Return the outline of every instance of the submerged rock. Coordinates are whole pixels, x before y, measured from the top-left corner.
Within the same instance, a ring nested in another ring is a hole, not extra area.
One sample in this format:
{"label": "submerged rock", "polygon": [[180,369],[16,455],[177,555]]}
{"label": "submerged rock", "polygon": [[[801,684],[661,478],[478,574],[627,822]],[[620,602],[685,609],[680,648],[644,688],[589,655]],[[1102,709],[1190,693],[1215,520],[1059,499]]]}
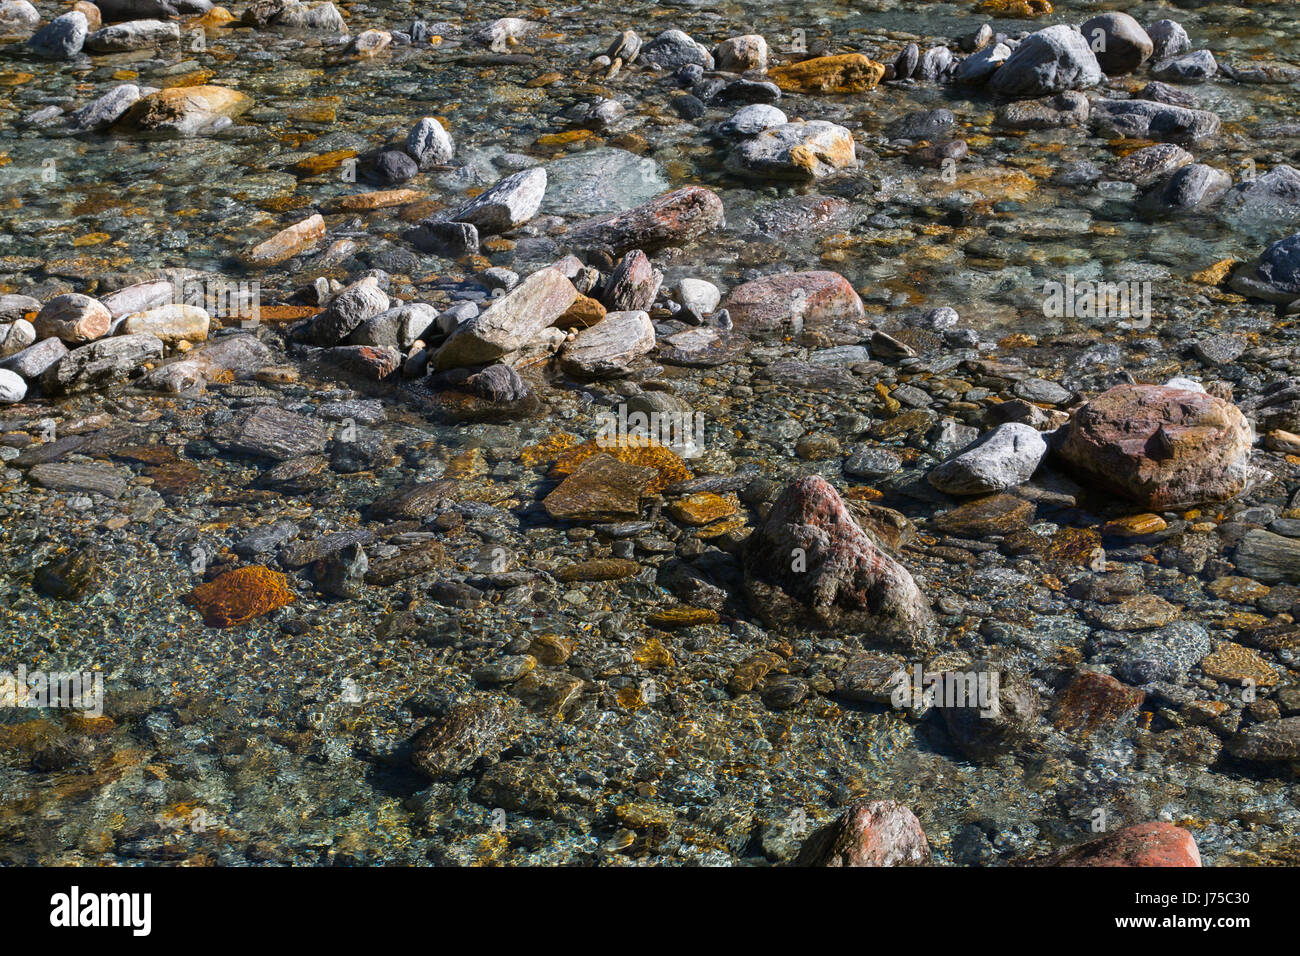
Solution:
{"label": "submerged rock", "polygon": [[854,867],[922,866],[930,864],[930,851],[927,838],[916,816],[902,804],[888,800],[855,803],[833,822],[812,835],[802,847],[793,865],[804,867]]}
{"label": "submerged rock", "polygon": [[858,332],[864,320],[864,308],[861,299],[850,283],[838,273],[826,271],[782,273],[757,279],[736,287],[725,298],[725,307],[738,331],[759,335],[780,334],[797,334],[805,330],[828,330],[838,328]]}
{"label": "submerged rock", "polygon": [[919,648],[929,644],[931,620],[928,604],[908,572],[884,552],[859,528],[835,489],[821,477],[807,476],[788,486],[747,542],[744,558],[745,586],[751,604],[769,626],[813,626],[859,636],[865,644],[890,644]]}
{"label": "submerged rock", "polygon": [[1195,840],[1190,832],[1171,823],[1157,821],[1128,827],[1105,835],[1053,855],[1041,861],[1040,865],[1068,867],[1201,867],[1201,859]]}

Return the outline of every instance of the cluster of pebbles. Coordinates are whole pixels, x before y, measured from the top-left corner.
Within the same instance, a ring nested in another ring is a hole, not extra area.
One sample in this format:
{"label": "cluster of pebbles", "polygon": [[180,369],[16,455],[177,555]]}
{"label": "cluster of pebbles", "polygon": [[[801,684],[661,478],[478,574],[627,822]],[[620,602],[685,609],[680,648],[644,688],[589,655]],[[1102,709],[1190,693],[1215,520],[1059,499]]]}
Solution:
{"label": "cluster of pebbles", "polygon": [[[190,36],[290,37],[344,77],[400,55],[524,73],[519,90],[577,90],[532,136],[553,159],[482,146],[492,133],[414,110],[367,142],[316,143],[281,160],[304,181],[317,200],[276,204],[275,228],[214,219],[247,241],[220,257],[88,275],[35,258],[0,262],[1,665],[104,671],[105,712],[0,710],[0,858],[8,862],[665,863],[839,865],[1195,865],[1293,861],[1300,738],[1300,342],[1300,171],[1292,166],[1300,125],[1274,124],[1257,175],[1236,175],[1242,110],[1229,91],[1266,88],[1293,112],[1300,69],[1197,49],[1181,24],[1108,13],[1031,30],[979,26],[953,38],[853,37],[796,51],[714,23],[708,45],[678,27],[547,52],[551,25],[512,17],[476,24],[411,20],[398,29],[328,2],[258,0],[236,15],[205,0],[82,0],[48,21],[26,0],[3,0],[4,54],[26,70],[120,70]],[[7,119],[31,143],[236,143],[263,121],[253,85],[226,86],[198,74],[162,87],[129,80]],[[1165,223],[1213,223],[1236,253],[1203,263],[1171,241],[1152,276],[1166,297],[1155,315],[1044,317],[1036,275],[1105,279],[1086,250],[1106,242],[1105,264],[1125,263]],[[912,676],[994,678],[981,706],[905,694]],[[631,417],[704,426],[695,445],[608,435],[602,423]],[[1022,284],[1001,323],[952,289],[982,281]],[[674,148],[646,157],[658,129],[690,143],[694,175],[660,172]],[[1034,205],[1040,180],[1078,206]]]}

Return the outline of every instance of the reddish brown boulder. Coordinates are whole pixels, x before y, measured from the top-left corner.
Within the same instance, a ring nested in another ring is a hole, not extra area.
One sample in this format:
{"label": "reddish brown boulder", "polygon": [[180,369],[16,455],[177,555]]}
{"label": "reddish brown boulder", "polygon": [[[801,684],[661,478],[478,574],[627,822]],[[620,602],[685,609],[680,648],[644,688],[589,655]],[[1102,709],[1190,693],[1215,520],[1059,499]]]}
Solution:
{"label": "reddish brown boulder", "polygon": [[1198,867],[1202,865],[1197,846],[1191,832],[1167,822],[1150,822],[1125,828],[1071,848],[1041,861],[1039,865],[1073,867]]}
{"label": "reddish brown boulder", "polygon": [[651,251],[666,246],[682,245],[717,229],[723,222],[723,206],[719,197],[709,189],[697,186],[690,186],[664,194],[628,211],[580,223],[572,227],[565,238],[569,246],[576,249],[602,249],[614,255],[620,255],[633,249]]}
{"label": "reddish brown boulder", "polygon": [[1057,700],[1054,722],[1058,729],[1071,732],[1079,732],[1084,736],[1116,724],[1137,710],[1145,699],[1144,691],[1125,684],[1113,677],[1096,671],[1080,671]]}
{"label": "reddish brown boulder", "polygon": [[842,275],[829,271],[812,271],[766,276],[738,286],[727,297],[725,305],[737,329],[752,334],[797,333],[805,329],[824,329],[837,327],[859,331],[864,317],[863,303],[851,284]]}
{"label": "reddish brown boulder", "polygon": [[1203,392],[1167,386],[1123,385],[1108,390],[1079,409],[1068,426],[1058,454],[1066,463],[1097,485],[1155,511],[1177,509],[1202,503],[1228,500],[1247,488],[1249,472],[1248,458],[1254,438],[1253,429],[1235,405]]}
{"label": "reddish brown boulder", "polygon": [[909,809],[893,800],[856,803],[836,820],[812,835],[804,844],[795,861],[795,866],[818,867],[860,867],[921,866],[930,863],[930,851],[927,838],[918,820]]}
{"label": "reddish brown boulder", "polygon": [[804,629],[813,626],[861,635],[865,644],[889,643],[915,649],[928,646],[932,621],[928,603],[907,570],[881,550],[857,524],[836,490],[820,476],[805,476],[787,487],[748,541],[744,559],[745,587],[751,605],[769,626],[791,625]]}

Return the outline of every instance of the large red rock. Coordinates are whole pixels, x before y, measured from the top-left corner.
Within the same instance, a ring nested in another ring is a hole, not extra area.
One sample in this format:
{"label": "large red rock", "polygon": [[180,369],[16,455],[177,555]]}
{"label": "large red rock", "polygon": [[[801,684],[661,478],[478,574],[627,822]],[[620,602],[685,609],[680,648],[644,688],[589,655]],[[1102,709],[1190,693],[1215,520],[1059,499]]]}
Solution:
{"label": "large red rock", "polygon": [[744,560],[745,587],[751,605],[769,626],[821,627],[842,634],[859,633],[864,644],[893,644],[919,650],[929,644],[932,619],[928,603],[907,570],[881,550],[858,525],[835,489],[820,476],[805,476],[787,487],[747,542]]}
{"label": "large red rock", "polygon": [[863,303],[851,284],[842,275],[829,271],[811,271],[767,276],[737,286],[727,297],[725,305],[737,329],[752,334],[796,334],[802,330],[831,328],[860,329],[864,316]]}
{"label": "large red rock", "polygon": [[930,851],[927,838],[918,820],[908,808],[894,801],[882,800],[854,804],[837,820],[813,834],[805,843],[795,861],[796,866],[821,867],[874,867],[927,865],[930,860]]}
{"label": "large red rock", "polygon": [[1227,500],[1242,492],[1248,486],[1250,450],[1254,440],[1254,430],[1235,405],[1204,392],[1167,386],[1121,385],[1107,391],[1077,410],[1067,428],[1059,453],[1066,463],[1094,484],[1157,512]]}
{"label": "large red rock", "polygon": [[1073,867],[1201,867],[1201,859],[1195,840],[1189,831],[1167,822],[1151,822],[1128,827],[1081,844],[1043,860],[1042,865]]}

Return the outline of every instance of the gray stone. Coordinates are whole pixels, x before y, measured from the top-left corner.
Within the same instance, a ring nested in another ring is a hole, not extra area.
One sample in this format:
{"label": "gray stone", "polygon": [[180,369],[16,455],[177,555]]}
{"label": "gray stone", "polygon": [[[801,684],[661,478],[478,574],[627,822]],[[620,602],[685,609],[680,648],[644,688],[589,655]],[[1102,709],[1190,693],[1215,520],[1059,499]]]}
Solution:
{"label": "gray stone", "polygon": [[786,114],[777,107],[762,103],[745,106],[715,128],[718,135],[729,138],[754,136],[768,129],[785,125],[788,121]]}
{"label": "gray stone", "polygon": [[1172,82],[1182,82],[1187,83],[1202,82],[1218,74],[1218,65],[1212,53],[1207,50],[1201,50],[1161,61],[1152,67],[1152,75],[1161,80]]}
{"label": "gray stone", "polygon": [[[91,342],[70,351],[42,373],[39,380],[43,391],[50,395],[69,394],[107,386],[122,381],[147,362],[158,360],[163,355],[163,342],[155,336],[145,333],[112,337]],[[26,353],[20,353],[9,361],[17,360]]]}
{"label": "gray stone", "polygon": [[79,131],[90,131],[102,129],[119,119],[141,96],[140,88],[134,84],[122,84],[71,114],[68,119],[69,127]]}
{"label": "gray stone", "polygon": [[1160,201],[1163,206],[1174,209],[1193,209],[1210,203],[1222,196],[1232,185],[1232,175],[1207,165],[1198,163],[1192,163],[1180,169],[1170,178],[1161,195]]}
{"label": "gray stone", "polygon": [[1145,139],[1188,145],[1203,142],[1218,132],[1221,122],[1217,115],[1209,111],[1189,109],[1147,100],[1121,100],[1101,99],[1093,103],[1090,116],[1092,124],[1104,133],[1128,138]]}
{"label": "gray stone", "polygon": [[91,33],[84,39],[85,50],[98,53],[117,53],[149,48],[166,43],[178,43],[180,38],[180,26],[176,23],[150,19],[145,19],[110,25]]}
{"label": "gray stone", "polygon": [[1021,42],[993,76],[991,86],[995,92],[1005,96],[1034,97],[1097,86],[1102,80],[1102,71],[1095,55],[1082,35],[1071,27],[1063,24],[1049,27],[1032,34]]}
{"label": "gray stone", "polygon": [[540,209],[547,186],[547,175],[544,167],[534,167],[504,178],[460,208],[448,218],[453,221],[473,224],[481,234],[491,235],[507,231],[533,218]]}
{"label": "gray stone", "polygon": [[1014,488],[1028,480],[1046,455],[1047,445],[1040,432],[1028,425],[1016,423],[1007,423],[997,427],[957,455],[946,460],[928,474],[928,481],[935,487],[950,494],[963,495],[984,494]]}
{"label": "gray stone", "polygon": [[559,355],[560,365],[567,374],[581,378],[609,378],[627,374],[631,361],[650,352],[655,346],[655,332],[647,313],[643,311],[620,311],[607,313],[605,317],[594,325],[582,330],[563,346]]}
{"label": "gray stone", "polygon": [[545,195],[540,210],[548,214],[589,216],[622,212],[650,199],[667,189],[668,185],[656,161],[624,150],[611,147],[597,147],[557,159],[545,165]]}
{"label": "gray stone", "polygon": [[30,381],[37,379],[48,369],[63,359],[69,351],[62,341],[56,337],[41,340],[0,362],[0,368],[11,371]]}
{"label": "gray stone", "polygon": [[739,143],[728,157],[727,168],[741,175],[808,181],[825,177],[839,170],[856,167],[855,145],[851,133],[845,128],[834,123],[815,121],[789,123],[768,129]]}
{"label": "gray stone", "polygon": [[1173,19],[1162,19],[1152,24],[1146,31],[1153,44],[1152,56],[1157,62],[1177,55],[1190,49],[1190,40],[1184,28]]}
{"label": "gray stone", "polygon": [[681,30],[669,29],[642,46],[640,54],[643,60],[657,64],[667,70],[675,70],[683,66],[694,64],[710,70],[714,68],[714,61],[710,52],[703,46]]}
{"label": "gray stone", "polygon": [[1252,529],[1246,533],[1237,547],[1235,561],[1238,570],[1244,575],[1268,584],[1283,582],[1300,584],[1300,541],[1260,529]]}
{"label": "gray stone", "polygon": [[81,53],[88,31],[88,25],[85,15],[78,11],[71,11],[57,17],[30,37],[26,45],[33,54],[48,59],[70,59]]}
{"label": "gray stone", "polygon": [[316,317],[311,328],[311,338],[315,344],[325,346],[337,345],[341,342],[366,320],[389,309],[389,298],[373,277],[367,277],[349,286],[337,295],[323,312]]}
{"label": "gray stone", "polygon": [[405,145],[406,151],[416,162],[421,170],[450,162],[454,155],[454,145],[450,136],[438,120],[432,117],[424,117],[415,124],[408,134]]}

